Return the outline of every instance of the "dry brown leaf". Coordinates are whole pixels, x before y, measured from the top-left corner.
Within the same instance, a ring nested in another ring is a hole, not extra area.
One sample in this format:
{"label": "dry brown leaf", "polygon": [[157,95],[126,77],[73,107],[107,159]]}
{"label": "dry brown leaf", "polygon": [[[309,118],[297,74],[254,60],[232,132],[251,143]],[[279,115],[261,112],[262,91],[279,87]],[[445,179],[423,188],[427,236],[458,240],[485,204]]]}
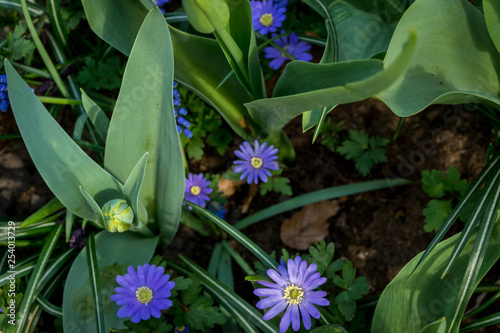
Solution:
{"label": "dry brown leaf", "polygon": [[225,179],[222,177],[219,178],[218,187],[219,191],[222,192],[222,196],[227,197],[233,195],[238,187],[245,183],[245,180],[236,181],[236,182],[231,180]]}
{"label": "dry brown leaf", "polygon": [[258,186],[254,184],[250,184],[248,196],[245,198],[241,211],[244,214],[248,212],[250,205],[253,199],[257,193],[259,188]]}
{"label": "dry brown leaf", "polygon": [[300,250],[307,250],[310,245],[323,239],[328,235],[328,225],[327,220],[338,213],[339,209],[339,205],[337,200],[330,201],[322,201],[304,206],[300,211],[295,213],[290,219],[285,220],[281,226],[280,236],[283,243],[292,248]]}

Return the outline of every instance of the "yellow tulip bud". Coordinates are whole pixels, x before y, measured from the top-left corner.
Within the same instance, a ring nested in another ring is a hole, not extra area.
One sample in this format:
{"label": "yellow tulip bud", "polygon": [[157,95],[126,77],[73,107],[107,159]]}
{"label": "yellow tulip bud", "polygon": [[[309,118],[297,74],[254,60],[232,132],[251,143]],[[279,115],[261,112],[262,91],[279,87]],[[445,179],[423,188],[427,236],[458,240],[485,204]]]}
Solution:
{"label": "yellow tulip bud", "polygon": [[104,204],[102,208],[102,212],[104,216],[105,226],[108,231],[113,232],[123,232],[128,230],[131,226],[134,219],[134,213],[131,206],[125,200],[121,199],[113,199]]}

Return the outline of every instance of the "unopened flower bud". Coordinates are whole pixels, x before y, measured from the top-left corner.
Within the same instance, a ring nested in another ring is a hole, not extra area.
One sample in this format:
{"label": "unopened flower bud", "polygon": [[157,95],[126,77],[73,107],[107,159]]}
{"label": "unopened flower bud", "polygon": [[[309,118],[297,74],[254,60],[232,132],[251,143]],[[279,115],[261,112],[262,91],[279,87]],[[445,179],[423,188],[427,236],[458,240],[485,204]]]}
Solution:
{"label": "unopened flower bud", "polygon": [[107,202],[102,208],[102,212],[104,216],[105,224],[106,229],[111,232],[123,232],[128,230],[131,226],[134,219],[134,213],[131,206],[125,200],[121,199],[115,199]]}

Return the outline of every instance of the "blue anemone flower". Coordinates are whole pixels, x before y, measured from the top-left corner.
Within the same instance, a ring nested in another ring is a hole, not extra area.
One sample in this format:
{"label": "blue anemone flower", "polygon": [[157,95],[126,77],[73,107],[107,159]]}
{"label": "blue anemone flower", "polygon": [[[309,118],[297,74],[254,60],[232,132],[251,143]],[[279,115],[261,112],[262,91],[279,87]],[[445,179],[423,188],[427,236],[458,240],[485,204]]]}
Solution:
{"label": "blue anemone flower", "polygon": [[258,140],[255,140],[253,148],[246,140],[240,147],[240,150],[235,151],[236,156],[241,159],[232,163],[235,165],[234,170],[235,173],[241,173],[240,181],[246,177],[248,185],[253,182],[257,184],[260,178],[263,182],[267,182],[268,178],[271,174],[270,170],[279,170],[279,165],[277,161],[278,157],[277,154],[279,150],[272,145],[268,147],[266,142],[259,146]]}
{"label": "blue anemone flower", "polygon": [[161,310],[164,310],[172,306],[173,302],[167,298],[171,296],[171,290],[175,287],[175,282],[169,281],[170,275],[164,274],[164,268],[153,265],[145,264],[142,266],[138,266],[137,271],[131,266],[128,267],[126,276],[117,276],[116,280],[120,287],[115,288],[116,294],[111,295],[111,300],[121,306],[117,314],[119,318],[131,317],[130,319],[133,323],[137,323],[143,320],[148,320],[152,316],[159,319],[161,315]]}
{"label": "blue anemone flower", "polygon": [[[305,61],[308,62],[312,59],[312,55],[306,52],[311,49],[311,45],[304,41],[300,41],[298,37],[295,33],[291,33],[289,36],[284,36],[275,40],[274,43],[286,51],[297,60]],[[265,56],[266,59],[272,59],[269,64],[270,67],[276,70],[280,68],[286,60],[290,60],[291,59],[280,50],[272,46],[264,48]],[[273,33],[273,37],[277,36]]]}
{"label": "blue anemone flower", "polygon": [[254,30],[255,30],[264,35],[270,32],[275,32],[282,24],[286,17],[285,12],[286,12],[286,8],[273,3],[273,0],[263,0],[261,1],[252,1],[250,2],[252,9],[252,19]]}
{"label": "blue anemone flower", "polygon": [[185,200],[189,201],[204,208],[206,206],[206,202],[210,200],[208,196],[213,190],[209,188],[210,182],[206,179],[202,173],[193,175],[192,173],[189,173],[188,178],[185,179],[185,195],[184,193]]}
{"label": "blue anemone flower", "polygon": [[279,272],[273,269],[268,269],[267,274],[275,283],[264,281],[257,282],[267,288],[261,288],[253,290],[256,296],[263,297],[255,306],[260,309],[272,308],[264,314],[263,319],[268,320],[273,318],[285,310],[285,312],[280,322],[280,333],[286,332],[291,324],[294,331],[300,330],[300,319],[301,316],[305,329],[309,330],[311,327],[311,317],[317,319],[321,316],[315,305],[326,306],[331,303],[324,297],[328,294],[323,291],[313,291],[328,280],[324,277],[320,277],[320,273],[316,272],[317,268],[316,264],[309,265],[298,256],[294,260],[289,259],[286,266],[280,264],[278,267]]}

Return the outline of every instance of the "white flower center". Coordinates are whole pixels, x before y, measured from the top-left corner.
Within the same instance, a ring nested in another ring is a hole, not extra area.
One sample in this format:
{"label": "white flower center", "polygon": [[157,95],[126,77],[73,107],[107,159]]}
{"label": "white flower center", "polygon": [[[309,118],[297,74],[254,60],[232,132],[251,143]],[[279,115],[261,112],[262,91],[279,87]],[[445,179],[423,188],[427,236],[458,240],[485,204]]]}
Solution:
{"label": "white flower center", "polygon": [[262,166],[263,162],[261,158],[255,157],[254,156],[251,160],[251,164],[253,168],[258,169]]}
{"label": "white flower center", "polygon": [[287,301],[288,304],[299,304],[301,303],[303,299],[304,291],[299,287],[293,284],[291,284],[284,290],[284,294],[283,298]]}
{"label": "white flower center", "polygon": [[274,20],[274,19],[271,13],[267,13],[260,16],[259,22],[263,25],[267,27],[271,26]]}
{"label": "white flower center", "polygon": [[138,290],[136,292],[136,297],[139,302],[144,304],[146,305],[151,301],[153,297],[153,293],[152,290],[145,286],[138,288]]}
{"label": "white flower center", "polygon": [[201,191],[201,188],[200,187],[195,185],[196,186],[192,186],[190,190],[191,192],[191,194],[195,195],[199,195]]}

